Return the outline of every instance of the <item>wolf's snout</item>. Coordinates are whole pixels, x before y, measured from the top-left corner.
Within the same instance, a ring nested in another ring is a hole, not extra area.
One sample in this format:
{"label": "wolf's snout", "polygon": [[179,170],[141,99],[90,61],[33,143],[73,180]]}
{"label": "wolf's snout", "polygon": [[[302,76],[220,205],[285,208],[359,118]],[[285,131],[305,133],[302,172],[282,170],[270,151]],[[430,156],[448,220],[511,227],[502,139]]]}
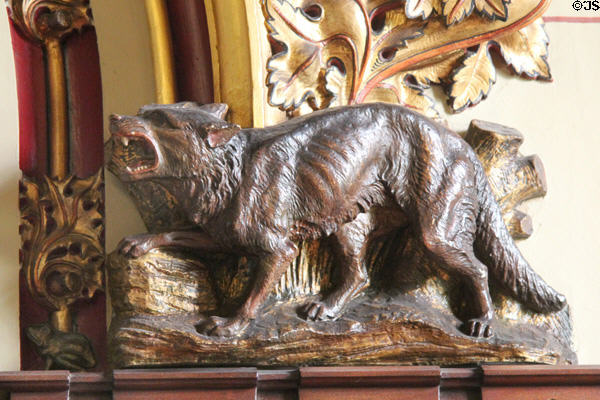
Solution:
{"label": "wolf's snout", "polygon": [[122,115],[116,114],[111,114],[109,118],[110,126],[110,132],[112,133],[116,133],[119,129],[118,124],[122,121],[123,117]]}

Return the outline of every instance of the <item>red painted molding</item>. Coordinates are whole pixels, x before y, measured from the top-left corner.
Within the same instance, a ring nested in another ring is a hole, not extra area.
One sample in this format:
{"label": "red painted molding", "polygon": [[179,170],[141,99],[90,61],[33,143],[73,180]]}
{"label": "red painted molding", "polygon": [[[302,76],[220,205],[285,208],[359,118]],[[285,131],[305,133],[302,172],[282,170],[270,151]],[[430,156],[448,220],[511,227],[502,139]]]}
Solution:
{"label": "red painted molding", "polygon": [[214,102],[214,94],[211,55],[206,13],[203,0],[171,0],[167,3],[173,46],[178,101],[194,101],[204,104]]}
{"label": "red painted molding", "polygon": [[[70,172],[82,178],[95,174],[103,165],[103,128],[102,93],[99,58],[94,27],[86,27],[80,32],[75,32],[64,40],[62,46],[65,66],[66,88],[68,96],[69,147]],[[49,107],[47,95],[48,79],[46,68],[46,56],[42,45],[24,35],[9,17],[15,65],[19,116],[19,137],[20,169],[26,177],[40,178],[49,173],[48,122]],[[95,353],[98,369],[106,369],[106,302],[104,293],[99,293],[89,302],[82,302],[74,308],[75,321],[79,331],[90,339]],[[19,294],[21,362],[22,370],[44,369],[44,362],[35,351],[25,332],[30,325],[48,322],[48,310],[35,303],[20,272]]]}
{"label": "red painted molding", "polygon": [[41,46],[31,42],[23,36],[13,22],[9,19],[15,66],[18,102],[19,122],[19,165],[21,170],[25,175],[33,177],[40,177],[48,172],[46,94],[46,82],[44,56]]}
{"label": "red painted molding", "polygon": [[65,66],[67,73],[67,86],[70,130],[70,156],[71,172],[80,177],[85,178],[96,173],[103,163],[103,127],[102,92],[99,57],[95,30],[91,27],[86,29],[80,34],[72,35],[65,40],[64,46]]}

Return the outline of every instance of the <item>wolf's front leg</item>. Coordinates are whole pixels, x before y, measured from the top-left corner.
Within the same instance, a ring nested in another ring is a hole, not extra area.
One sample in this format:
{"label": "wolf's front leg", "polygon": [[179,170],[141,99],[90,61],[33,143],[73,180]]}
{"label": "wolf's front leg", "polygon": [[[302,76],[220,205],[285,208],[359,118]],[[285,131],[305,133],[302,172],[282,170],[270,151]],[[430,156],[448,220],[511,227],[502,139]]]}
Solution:
{"label": "wolf's front leg", "polygon": [[289,240],[285,240],[278,245],[276,250],[268,252],[261,257],[254,279],[252,283],[252,288],[245,302],[232,318],[225,318],[213,316],[196,326],[198,332],[207,335],[227,337],[236,336],[242,333],[246,328],[251,320],[255,318],[258,310],[275,286],[289,265],[298,254],[297,246]]}
{"label": "wolf's front leg", "polygon": [[117,248],[120,253],[128,257],[136,258],[141,256],[153,249],[161,247],[178,247],[196,249],[213,252],[221,250],[219,245],[216,243],[205,233],[197,231],[177,231],[173,232],[169,232],[154,234],[149,233],[130,236],[125,238],[118,244]]}
{"label": "wolf's front leg", "polygon": [[368,286],[369,281],[364,258],[369,234],[372,229],[372,223],[369,216],[363,214],[354,221],[346,224],[332,237],[335,256],[335,275],[332,290],[317,301],[308,302],[299,309],[299,315],[309,320],[334,320],[340,317],[346,304]]}

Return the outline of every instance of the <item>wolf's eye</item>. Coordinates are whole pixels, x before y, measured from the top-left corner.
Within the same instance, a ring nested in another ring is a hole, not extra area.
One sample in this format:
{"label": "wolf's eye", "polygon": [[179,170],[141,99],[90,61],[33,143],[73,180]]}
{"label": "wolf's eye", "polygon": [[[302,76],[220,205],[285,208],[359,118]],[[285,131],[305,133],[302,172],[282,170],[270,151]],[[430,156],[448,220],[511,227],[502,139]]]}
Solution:
{"label": "wolf's eye", "polygon": [[176,129],[177,127],[172,124],[164,113],[158,112],[153,112],[148,115],[146,115],[146,118],[150,120],[154,126],[155,126],[166,129]]}

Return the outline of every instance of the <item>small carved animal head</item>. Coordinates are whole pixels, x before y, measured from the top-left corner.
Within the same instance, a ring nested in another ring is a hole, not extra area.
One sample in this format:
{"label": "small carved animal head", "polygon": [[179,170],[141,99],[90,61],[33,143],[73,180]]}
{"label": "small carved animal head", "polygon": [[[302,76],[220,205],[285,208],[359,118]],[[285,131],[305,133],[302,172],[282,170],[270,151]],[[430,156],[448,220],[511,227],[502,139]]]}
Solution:
{"label": "small carved animal head", "polygon": [[211,104],[201,105],[191,102],[185,102],[167,105],[150,105],[142,107],[136,116],[112,115],[110,119],[110,131],[112,135],[105,148],[109,170],[125,182],[158,177],[177,177],[189,172],[189,165],[193,163],[192,157],[204,154],[207,149],[218,147],[228,142],[241,128],[224,120],[228,108],[227,104]]}

